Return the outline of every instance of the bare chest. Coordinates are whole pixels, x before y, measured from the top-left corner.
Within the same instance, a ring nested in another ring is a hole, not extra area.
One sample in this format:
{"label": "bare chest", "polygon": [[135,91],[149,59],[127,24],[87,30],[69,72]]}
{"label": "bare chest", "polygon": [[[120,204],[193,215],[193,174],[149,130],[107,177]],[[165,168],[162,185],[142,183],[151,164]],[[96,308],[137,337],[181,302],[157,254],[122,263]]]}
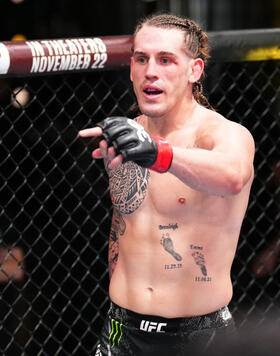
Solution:
{"label": "bare chest", "polygon": [[[194,191],[185,185],[174,176],[170,174],[160,174],[141,167],[133,162],[127,162],[114,169],[109,171],[109,184],[111,199],[115,208],[125,215],[134,214],[141,206],[141,209],[148,209],[152,205],[159,213],[163,210],[167,209],[177,212],[184,210],[188,206],[185,202],[190,202],[194,197]],[[195,140],[196,136],[192,130],[188,132],[181,132],[175,136],[169,138],[171,144],[175,144],[180,147],[196,147]]]}
{"label": "bare chest", "polygon": [[190,188],[184,184],[177,178],[169,173],[163,174],[156,173],[143,168],[132,162],[128,162],[109,172],[109,183],[111,199],[114,206],[119,212],[125,215],[131,215],[137,213],[140,209],[148,214],[151,213],[163,216],[181,218],[185,220],[189,217],[193,219],[195,215],[202,218],[202,214],[207,214],[207,218],[211,218],[213,209],[213,215],[216,216],[218,205],[224,204],[222,198],[212,197],[213,201],[209,202],[210,198],[201,193]]}

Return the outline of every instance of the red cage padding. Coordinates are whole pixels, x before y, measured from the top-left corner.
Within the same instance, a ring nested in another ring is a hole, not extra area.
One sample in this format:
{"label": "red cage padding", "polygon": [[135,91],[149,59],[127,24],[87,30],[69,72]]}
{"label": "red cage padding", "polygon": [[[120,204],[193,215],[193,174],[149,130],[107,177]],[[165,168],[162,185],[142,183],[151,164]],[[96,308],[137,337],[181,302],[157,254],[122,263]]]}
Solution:
{"label": "red cage padding", "polygon": [[4,42],[0,43],[0,75],[29,75],[49,73],[55,73],[71,71],[87,71],[118,68],[129,65],[130,61],[132,40],[132,36],[115,36],[113,37],[99,37],[66,39],[44,40],[38,40],[11,42]]}

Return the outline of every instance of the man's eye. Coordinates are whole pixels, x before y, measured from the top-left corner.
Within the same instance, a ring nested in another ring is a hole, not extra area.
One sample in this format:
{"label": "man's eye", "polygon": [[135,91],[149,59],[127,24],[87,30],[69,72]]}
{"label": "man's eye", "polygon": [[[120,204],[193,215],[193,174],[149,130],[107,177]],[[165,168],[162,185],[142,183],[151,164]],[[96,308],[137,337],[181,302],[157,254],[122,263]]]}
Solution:
{"label": "man's eye", "polygon": [[162,58],[161,61],[163,64],[168,64],[170,62],[169,58]]}
{"label": "man's eye", "polygon": [[136,61],[140,63],[145,63],[146,62],[146,58],[144,57],[140,57],[136,58]]}

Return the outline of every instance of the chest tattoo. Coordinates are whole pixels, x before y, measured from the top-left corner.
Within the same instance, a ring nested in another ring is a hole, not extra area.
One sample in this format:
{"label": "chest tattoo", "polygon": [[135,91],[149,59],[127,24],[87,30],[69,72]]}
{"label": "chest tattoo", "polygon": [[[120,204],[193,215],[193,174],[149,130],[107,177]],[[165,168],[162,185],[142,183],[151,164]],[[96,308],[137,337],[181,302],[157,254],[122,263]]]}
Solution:
{"label": "chest tattoo", "polygon": [[150,175],[150,173],[148,169],[143,168],[132,162],[127,162],[109,171],[109,184],[112,202],[116,209],[117,209],[123,214],[130,214],[137,210],[140,206],[144,200],[146,195],[148,182]]}

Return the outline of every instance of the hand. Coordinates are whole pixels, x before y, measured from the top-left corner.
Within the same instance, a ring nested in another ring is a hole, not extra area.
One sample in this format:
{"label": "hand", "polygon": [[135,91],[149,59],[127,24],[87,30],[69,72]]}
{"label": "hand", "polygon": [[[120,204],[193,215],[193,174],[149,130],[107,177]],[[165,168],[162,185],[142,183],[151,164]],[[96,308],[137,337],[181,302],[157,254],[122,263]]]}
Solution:
{"label": "hand", "polygon": [[[164,140],[162,138],[152,137],[145,131],[143,127],[133,120],[123,117],[110,117],[97,124],[98,127],[87,130],[82,130],[87,134],[80,135],[84,137],[103,135],[107,144],[105,144],[102,139],[99,146],[100,151],[95,150],[93,153],[93,157],[98,158],[105,158],[105,157],[111,161],[109,168],[112,168],[112,165],[120,161],[119,154],[122,158],[122,163],[129,161],[132,161],[143,167],[151,169],[161,173],[166,172],[169,168],[172,162],[173,152],[171,146]],[[101,131],[97,129],[101,127]]]}
{"label": "hand", "polygon": [[150,167],[155,162],[157,155],[157,147],[155,142],[139,123],[124,117],[110,117],[97,124],[102,129],[104,137],[109,146],[113,146],[117,154],[120,153],[123,158],[123,163],[129,161],[133,161],[143,167]]}
{"label": "hand", "polygon": [[[108,161],[108,168],[112,169],[122,163],[122,158],[121,154],[117,155],[116,155],[114,147],[108,147],[107,141],[103,139],[99,143],[99,148],[95,149],[92,153],[93,158],[98,159],[103,159]],[[103,133],[102,129],[99,127],[96,127],[92,128],[86,129],[79,131],[79,136],[84,138],[95,137],[100,137],[104,134]]]}

